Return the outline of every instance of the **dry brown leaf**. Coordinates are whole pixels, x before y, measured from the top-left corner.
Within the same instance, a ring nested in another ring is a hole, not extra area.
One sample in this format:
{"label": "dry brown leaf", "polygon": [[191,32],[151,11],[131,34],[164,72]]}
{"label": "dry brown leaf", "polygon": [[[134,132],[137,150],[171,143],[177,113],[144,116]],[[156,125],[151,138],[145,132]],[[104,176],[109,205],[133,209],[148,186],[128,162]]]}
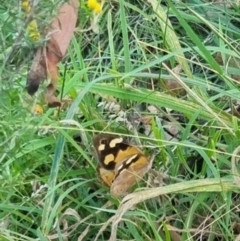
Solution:
{"label": "dry brown leaf", "polygon": [[[178,97],[182,97],[186,95],[186,91],[180,83],[174,80],[162,79],[162,87],[165,92],[171,95]],[[171,70],[177,75],[180,76],[180,72],[182,71],[182,67],[179,65],[176,66],[176,67]]]}
{"label": "dry brown leaf", "polygon": [[45,95],[45,100],[49,107],[56,107],[61,105],[60,100],[53,94],[55,94],[58,78],[58,69],[57,64],[62,60],[65,55],[70,42],[72,37],[74,33],[75,27],[77,20],[77,15],[79,4],[79,0],[71,0],[67,3],[64,3],[60,8],[57,16],[52,22],[49,28],[46,32],[46,36],[50,39],[47,42],[45,47],[40,47],[37,51],[30,70],[27,82],[27,90],[30,95],[32,95],[37,91],[40,84],[42,82],[49,76],[51,81],[47,88]]}

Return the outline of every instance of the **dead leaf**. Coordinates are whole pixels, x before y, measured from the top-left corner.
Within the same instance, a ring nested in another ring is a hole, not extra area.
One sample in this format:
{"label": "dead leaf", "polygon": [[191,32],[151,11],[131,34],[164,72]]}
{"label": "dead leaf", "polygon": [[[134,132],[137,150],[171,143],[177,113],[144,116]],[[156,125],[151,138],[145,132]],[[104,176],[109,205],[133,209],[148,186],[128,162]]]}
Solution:
{"label": "dead leaf", "polygon": [[[180,83],[174,80],[162,79],[162,87],[165,92],[171,95],[178,97],[182,97],[186,95],[186,91]],[[182,69],[181,65],[177,65],[176,67],[171,70],[177,75],[180,76],[180,71],[181,73]]]}
{"label": "dead leaf", "polygon": [[60,100],[54,95],[56,90],[58,78],[58,69],[57,64],[62,60],[65,55],[70,42],[72,37],[74,33],[75,27],[77,20],[77,13],[79,5],[79,0],[70,0],[69,2],[62,5],[59,10],[58,15],[52,22],[49,29],[46,31],[46,35],[49,39],[44,47],[39,48],[37,51],[30,70],[27,81],[27,90],[30,95],[32,95],[37,91],[40,84],[42,82],[49,76],[51,81],[47,88],[45,95],[45,100],[49,107],[56,107],[61,105]]}

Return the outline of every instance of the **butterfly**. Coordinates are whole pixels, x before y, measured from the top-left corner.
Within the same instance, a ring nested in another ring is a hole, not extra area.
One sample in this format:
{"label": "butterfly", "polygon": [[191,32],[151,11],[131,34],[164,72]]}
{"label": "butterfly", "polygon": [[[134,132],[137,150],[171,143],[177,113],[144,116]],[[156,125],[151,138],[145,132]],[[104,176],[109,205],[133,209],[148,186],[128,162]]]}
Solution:
{"label": "butterfly", "polygon": [[117,197],[124,196],[131,187],[135,185],[137,181],[143,177],[150,168],[150,163],[148,158],[140,149],[133,145],[129,144],[126,139],[122,137],[117,135],[107,134],[100,134],[93,137],[93,144],[99,161],[98,172],[101,178],[106,185],[110,187],[110,191],[113,196]]}

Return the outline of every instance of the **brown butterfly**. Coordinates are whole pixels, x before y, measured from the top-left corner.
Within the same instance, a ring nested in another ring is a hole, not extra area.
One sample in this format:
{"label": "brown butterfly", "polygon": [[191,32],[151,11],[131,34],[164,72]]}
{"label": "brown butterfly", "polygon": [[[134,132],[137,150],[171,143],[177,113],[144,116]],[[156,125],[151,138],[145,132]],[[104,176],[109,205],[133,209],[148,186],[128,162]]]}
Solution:
{"label": "brown butterfly", "polygon": [[100,134],[93,137],[93,143],[99,160],[99,164],[98,171],[101,178],[110,188],[112,195],[117,197],[125,195],[130,188],[149,170],[150,166],[149,160],[141,150],[135,146],[130,144],[123,138],[119,136],[110,134]]}

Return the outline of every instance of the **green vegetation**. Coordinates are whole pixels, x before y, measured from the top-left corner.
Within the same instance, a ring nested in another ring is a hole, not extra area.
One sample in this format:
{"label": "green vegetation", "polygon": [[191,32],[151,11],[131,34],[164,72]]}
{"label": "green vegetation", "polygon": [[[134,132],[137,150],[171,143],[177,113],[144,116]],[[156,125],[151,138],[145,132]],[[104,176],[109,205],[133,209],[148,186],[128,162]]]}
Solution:
{"label": "green vegetation", "polygon": [[[137,240],[176,241],[197,240],[212,241],[239,240],[240,226],[240,184],[237,157],[240,143],[239,118],[240,114],[239,67],[240,11],[238,1],[232,1],[232,6],[223,3],[204,0],[175,1],[165,0],[158,7],[157,0],[140,1],[105,1],[102,12],[95,22],[91,21],[93,14],[87,7],[86,2],[81,3],[77,28],[66,57],[59,66],[60,77],[58,85],[59,95],[67,102],[62,109],[48,109],[42,98],[46,82],[34,97],[30,98],[25,90],[26,78],[36,48],[45,40],[34,42],[26,35],[27,19],[18,1],[2,1],[0,8],[0,89],[0,164],[0,241],[31,240]],[[158,150],[152,169],[139,184],[135,192],[124,199],[124,203],[112,197],[97,176],[97,162],[92,149],[92,135],[101,132],[108,132],[126,135],[150,156]],[[35,15],[40,33],[48,25],[63,1],[36,1]],[[36,103],[42,104],[44,110],[43,114],[33,114],[31,110]],[[78,143],[72,137],[79,132],[81,137]],[[144,121],[145,117],[151,120],[151,126]],[[174,130],[175,136],[170,135]]]}

